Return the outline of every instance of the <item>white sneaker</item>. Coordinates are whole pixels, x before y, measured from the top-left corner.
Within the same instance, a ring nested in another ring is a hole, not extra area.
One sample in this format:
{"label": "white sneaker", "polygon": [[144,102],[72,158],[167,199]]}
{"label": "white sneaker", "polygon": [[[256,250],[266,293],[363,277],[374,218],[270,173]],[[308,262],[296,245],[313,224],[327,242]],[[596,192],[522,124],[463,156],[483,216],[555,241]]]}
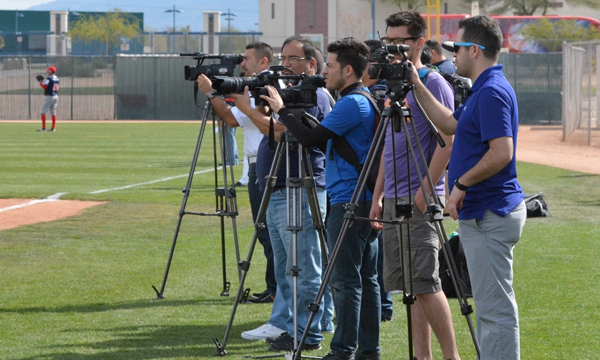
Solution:
{"label": "white sneaker", "polygon": [[269,324],[265,324],[255,329],[241,333],[241,337],[247,340],[260,340],[265,339],[271,337],[276,337],[286,331]]}

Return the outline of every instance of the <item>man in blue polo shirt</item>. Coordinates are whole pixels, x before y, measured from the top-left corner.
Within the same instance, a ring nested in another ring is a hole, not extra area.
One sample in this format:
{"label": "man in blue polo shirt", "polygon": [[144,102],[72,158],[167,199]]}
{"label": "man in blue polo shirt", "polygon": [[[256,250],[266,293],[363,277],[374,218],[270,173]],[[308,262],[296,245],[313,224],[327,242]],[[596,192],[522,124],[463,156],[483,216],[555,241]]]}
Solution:
{"label": "man in blue polo shirt", "polygon": [[[333,138],[344,137],[358,156],[360,163],[364,163],[374,136],[376,111],[367,97],[355,90],[368,91],[361,80],[368,63],[369,51],[367,46],[353,38],[346,38],[329,44],[327,48],[329,54],[323,73],[328,91],[340,91],[341,98],[321,123],[312,129],[306,127],[284,106],[280,96],[273,87],[268,87],[269,95],[261,97],[268,101],[272,110],[279,114],[280,120],[303,146],[318,146],[326,151],[326,177],[327,191],[330,198],[330,207],[327,224],[327,239],[330,253],[338,240],[347,211],[345,205],[350,201],[358,182],[359,175],[355,167],[342,158],[333,144]],[[330,283],[334,292],[334,301],[337,318],[337,325],[330,346],[331,352],[322,359],[329,360],[347,359],[376,360],[380,358],[379,340],[380,320],[380,297],[376,271],[378,248],[375,232],[369,222],[358,221],[347,231],[333,268]],[[356,217],[368,217],[372,195],[368,191],[361,198]]]}
{"label": "man in blue polo shirt", "polygon": [[474,82],[465,104],[453,113],[438,103],[422,84],[414,80],[417,96],[433,122],[446,134],[456,134],[449,164],[449,181],[452,185],[448,206],[451,218],[459,220],[459,230],[468,264],[476,309],[478,341],[481,346],[481,360],[500,359],[520,359],[518,309],[513,288],[513,249],[520,238],[526,217],[522,190],[517,180],[515,155],[516,151],[518,127],[518,108],[514,91],[502,73],[502,66],[497,63],[503,40],[502,33],[496,21],[486,16],[477,16],[461,20],[454,49],[458,74],[469,78]]}

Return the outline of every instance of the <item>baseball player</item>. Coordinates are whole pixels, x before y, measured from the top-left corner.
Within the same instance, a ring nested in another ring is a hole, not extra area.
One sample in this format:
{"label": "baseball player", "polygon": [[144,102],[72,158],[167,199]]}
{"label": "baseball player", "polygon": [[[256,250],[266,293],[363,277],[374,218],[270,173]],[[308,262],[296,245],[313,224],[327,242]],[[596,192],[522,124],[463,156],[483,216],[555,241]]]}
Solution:
{"label": "baseball player", "polygon": [[50,110],[52,117],[52,128],[48,131],[54,132],[56,125],[56,109],[58,100],[59,82],[59,78],[55,75],[56,71],[56,66],[51,66],[46,69],[48,76],[44,81],[43,76],[39,75],[36,77],[44,91],[44,101],[42,107],[41,113],[42,127],[36,131],[46,131],[46,113]]}

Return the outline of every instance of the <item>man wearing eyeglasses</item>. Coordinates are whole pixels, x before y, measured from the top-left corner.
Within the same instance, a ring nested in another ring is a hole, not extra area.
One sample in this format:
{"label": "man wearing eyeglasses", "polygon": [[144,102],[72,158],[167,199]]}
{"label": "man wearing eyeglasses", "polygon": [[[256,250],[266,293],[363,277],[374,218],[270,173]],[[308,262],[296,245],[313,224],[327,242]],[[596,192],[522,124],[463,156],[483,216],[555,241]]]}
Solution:
{"label": "man wearing eyeglasses", "polygon": [[[271,351],[290,351],[294,350],[293,279],[291,270],[293,262],[292,234],[287,227],[287,214],[295,211],[291,206],[288,210],[286,180],[286,164],[284,160],[281,165],[277,174],[277,180],[267,208],[266,220],[273,249],[278,290],[269,321],[258,328],[243,333],[242,337],[249,339],[266,339]],[[298,335],[302,336],[306,324],[311,313],[307,306],[315,299],[321,283],[322,269],[322,255],[317,232],[314,228],[306,192],[303,190],[302,228],[297,237],[297,266],[301,269],[297,278],[297,311]],[[283,75],[315,75],[317,67],[317,50],[309,39],[299,36],[291,36],[284,41],[279,62],[286,68]],[[266,188],[266,178],[269,174],[274,158],[274,150],[269,147],[269,129],[271,125],[270,117],[250,106],[250,100],[247,94],[233,96],[237,107],[253,121],[265,136],[259,145],[257,172],[261,189]],[[320,343],[323,339],[321,332],[333,331],[332,304],[322,303],[313,320],[302,351],[321,349]],[[308,148],[316,186],[316,192],[322,217],[325,218],[327,196],[325,188],[325,155],[316,146]],[[325,89],[317,89],[317,106],[303,110],[320,121],[328,114],[331,108]],[[290,177],[298,177],[298,158],[297,151],[290,151],[289,158]],[[281,123],[273,122],[274,129],[277,134],[286,129]]]}
{"label": "man wearing eyeglasses", "polygon": [[485,15],[460,20],[454,49],[458,74],[474,81],[465,104],[453,113],[439,104],[425,87],[415,81],[417,95],[433,122],[446,134],[455,134],[455,142],[450,159],[449,178],[451,190],[448,206],[452,218],[459,221],[459,231],[467,260],[476,308],[477,334],[481,350],[481,360],[502,359],[513,360],[520,359],[518,308],[513,288],[513,249],[520,238],[526,217],[522,190],[517,180],[515,155],[516,151],[518,127],[518,111],[515,93],[502,72],[502,65],[498,65],[498,58],[503,42],[503,35],[497,22]]}
{"label": "man wearing eyeglasses", "polygon": [[[418,161],[408,160],[406,136],[404,130],[397,132],[388,129],[377,184],[374,191],[370,215],[372,219],[396,220],[395,207],[397,201],[412,202],[412,216],[410,225],[400,225],[373,223],[375,229],[383,229],[384,262],[383,269],[383,278],[386,291],[403,290],[416,296],[416,302],[411,306],[412,316],[412,336],[416,359],[432,359],[431,342],[431,330],[436,335],[445,359],[459,359],[450,309],[439,279],[438,252],[440,245],[436,228],[428,219],[424,190],[432,203],[436,196],[442,201],[445,191],[445,171],[452,147],[453,138],[442,134],[446,147],[439,146],[432,135],[423,113],[415,102],[414,95],[410,91],[405,100],[412,113],[412,121],[417,128],[417,139],[410,129],[411,142]],[[426,86],[445,107],[453,110],[454,98],[452,89],[439,73],[430,70],[421,63],[421,55],[425,40],[427,25],[421,15],[411,10],[390,15],[386,20],[386,36],[382,39],[385,44],[408,45],[407,58],[414,64],[414,68],[429,72],[424,81]],[[431,189],[426,178],[420,179],[416,168],[418,164],[422,175],[428,169],[435,188]],[[419,142],[426,159],[421,159],[418,147]],[[419,180],[423,180],[425,189],[421,189]],[[392,135],[395,143],[395,153],[392,146]],[[410,273],[413,279],[403,278]],[[399,245],[402,236],[403,248]],[[408,245],[410,240],[410,253]]]}
{"label": "man wearing eyeglasses", "polygon": [[[258,186],[256,168],[258,148],[263,136],[254,123],[236,107],[231,107],[219,96],[215,96],[211,80],[202,73],[197,80],[200,90],[206,94],[214,110],[229,127],[234,129],[241,125],[244,129],[244,151],[249,163],[248,175],[249,179],[248,186],[248,192],[253,221],[256,221],[263,193]],[[262,42],[255,42],[247,45],[240,66],[243,76],[251,77],[266,71],[273,62],[273,52],[271,46]],[[273,253],[267,228],[259,230],[258,239],[263,247],[267,261],[265,277],[266,290],[261,293],[256,293],[248,301],[256,303],[270,303],[274,301],[277,285],[274,270]]]}

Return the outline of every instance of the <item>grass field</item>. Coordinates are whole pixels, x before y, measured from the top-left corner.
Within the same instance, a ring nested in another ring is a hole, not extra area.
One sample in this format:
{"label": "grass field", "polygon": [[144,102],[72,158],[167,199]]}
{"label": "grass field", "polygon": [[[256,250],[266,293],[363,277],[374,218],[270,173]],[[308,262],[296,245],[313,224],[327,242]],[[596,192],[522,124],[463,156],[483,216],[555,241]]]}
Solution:
{"label": "grass field", "polygon": [[[222,339],[232,306],[232,297],[219,297],[222,287],[220,224],[217,218],[185,216],[183,222],[163,300],[157,300],[151,285],[160,287],[182,199],[181,189],[185,185],[200,125],[175,123],[102,124],[59,123],[57,133],[36,133],[34,123],[1,123],[0,128],[0,198],[42,198],[64,191],[63,199],[109,201],[85,211],[82,215],[53,222],[25,226],[0,232],[0,359],[195,359],[212,357],[216,352],[212,337]],[[600,351],[600,226],[600,176],[519,162],[519,180],[527,193],[546,192],[554,218],[529,219],[515,253],[515,287],[520,307],[522,359],[598,359]],[[241,340],[240,332],[262,325],[269,317],[270,305],[240,305],[226,349],[229,358],[267,354],[265,343]],[[408,358],[405,313],[399,294],[395,296],[395,315],[393,321],[382,324],[381,342],[383,358]],[[214,172],[196,174],[186,210],[214,212]],[[253,231],[246,190],[242,188],[237,194],[241,214],[237,218],[241,257],[245,259]],[[469,331],[455,300],[450,300],[462,359],[476,359]],[[230,218],[226,219],[227,249],[227,276],[234,294],[238,285]],[[263,291],[264,257],[257,250],[245,285],[253,290]],[[196,170],[213,168],[211,130],[206,133]],[[95,194],[90,193],[182,175],[176,179]],[[314,355],[326,355],[331,335],[326,335],[322,350]],[[457,223],[446,219],[447,233],[455,229]],[[434,339],[434,358],[443,358]],[[238,134],[240,151],[243,137],[241,130]],[[236,181],[242,169],[236,166]]]}

